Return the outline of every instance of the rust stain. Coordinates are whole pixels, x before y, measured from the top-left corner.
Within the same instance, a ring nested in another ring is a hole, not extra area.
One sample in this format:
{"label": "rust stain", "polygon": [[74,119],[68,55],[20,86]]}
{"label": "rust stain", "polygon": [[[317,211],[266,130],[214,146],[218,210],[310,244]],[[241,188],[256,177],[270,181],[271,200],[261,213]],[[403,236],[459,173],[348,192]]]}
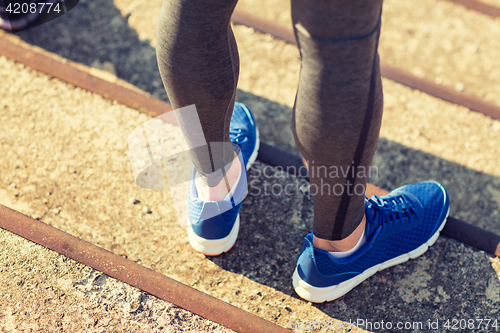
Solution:
{"label": "rust stain", "polygon": [[[106,274],[201,316],[223,325],[238,332],[292,332],[279,326],[215,298],[122,257],[6,207],[0,204],[0,227],[91,267]],[[171,105],[136,89],[131,89],[97,77],[82,69],[82,66],[65,59],[60,60],[46,51],[42,51],[28,44],[24,45],[12,41],[0,35],[0,54],[40,71],[148,114],[154,117],[172,110]],[[500,120],[500,108],[492,104],[414,76],[400,69],[381,64],[382,75],[397,82],[453,103],[461,105]],[[500,236],[449,216],[442,234],[496,255],[500,256]],[[296,45],[293,30],[251,15],[236,9],[232,18],[233,22],[251,27]],[[259,159],[272,165],[297,166],[302,164],[300,157],[263,143],[263,147],[259,153]],[[474,0],[448,0],[495,17],[500,17],[500,9]],[[388,191],[368,184],[367,195],[385,195]],[[171,113],[164,119],[176,125],[175,116]]]}
{"label": "rust stain", "polygon": [[[450,88],[442,86],[428,80],[417,77],[404,70],[381,63],[381,75],[391,80],[409,87],[426,93],[449,102],[467,107],[471,110],[482,113],[495,119],[500,119],[500,108],[494,104],[482,100],[474,96],[458,92]],[[232,17],[234,23],[251,27],[258,31],[269,34],[279,39],[281,39],[293,44],[298,45],[292,29],[277,24],[239,10],[235,10]],[[456,2],[476,3],[479,1],[467,0],[449,0]],[[500,17],[500,9],[490,5],[498,11]]]}
{"label": "rust stain", "polygon": [[218,299],[145,267],[53,227],[2,205],[0,205],[0,227],[93,268],[123,282],[140,289],[166,301],[170,302],[196,314],[220,324],[237,332],[253,333],[262,332],[269,333],[292,332],[282,327]]}
{"label": "rust stain", "polygon": [[459,4],[467,8],[484,14],[493,17],[493,18],[500,17],[500,8],[497,7],[477,0],[447,0],[454,3]]}
{"label": "rust stain", "polygon": [[[86,67],[66,59],[61,59],[47,51],[39,49],[21,41],[16,42],[11,38],[6,38],[0,34],[0,54],[12,59],[25,65],[87,90],[98,94],[108,99],[113,100],[142,112],[149,114],[154,117],[173,110],[170,104],[155,98],[137,88],[133,89],[116,84],[95,76],[83,69]],[[175,114],[171,113],[162,117],[172,123],[176,123]]]}

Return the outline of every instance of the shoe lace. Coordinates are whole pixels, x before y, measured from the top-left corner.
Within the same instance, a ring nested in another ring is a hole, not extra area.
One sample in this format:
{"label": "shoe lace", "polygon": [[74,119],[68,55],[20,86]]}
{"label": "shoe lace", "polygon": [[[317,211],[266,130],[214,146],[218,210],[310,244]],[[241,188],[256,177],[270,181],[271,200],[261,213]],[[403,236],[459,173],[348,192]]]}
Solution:
{"label": "shoe lace", "polygon": [[405,222],[404,219],[411,220],[409,219],[413,216],[419,219],[418,214],[412,202],[402,195],[382,199],[377,196],[373,196],[371,199],[367,198],[368,202],[368,205],[376,215],[372,223],[380,223],[382,227],[382,231],[385,230],[393,229],[398,226],[402,226]]}
{"label": "shoe lace", "polygon": [[248,139],[248,135],[240,128],[235,128],[237,129],[230,129],[230,138],[231,142],[233,142],[239,144],[245,143]]}

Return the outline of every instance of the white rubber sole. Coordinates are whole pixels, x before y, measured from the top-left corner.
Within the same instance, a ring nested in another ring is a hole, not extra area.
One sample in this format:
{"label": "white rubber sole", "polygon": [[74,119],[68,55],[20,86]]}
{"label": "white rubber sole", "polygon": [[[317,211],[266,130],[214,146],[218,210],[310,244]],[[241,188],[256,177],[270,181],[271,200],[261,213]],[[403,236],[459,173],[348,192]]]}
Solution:
{"label": "white rubber sole", "polygon": [[[197,251],[209,256],[216,256],[229,251],[234,245],[238,236],[240,224],[240,215],[238,214],[235,222],[228,236],[224,238],[212,240],[203,238],[199,236],[194,232],[190,223],[188,225],[188,240],[192,247]],[[254,150],[249,158],[246,168],[248,171],[257,158],[260,145],[260,140],[258,128],[256,128],[256,144]]]}
{"label": "white rubber sole", "polygon": [[334,300],[344,295],[350,291],[355,287],[376,273],[385,269],[405,262],[411,259],[415,259],[427,251],[429,247],[433,245],[439,236],[440,232],[445,226],[449,213],[449,208],[447,214],[447,215],[434,235],[425,243],[416,249],[408,253],[399,256],[374,266],[355,277],[334,286],[328,287],[314,287],[301,279],[296,268],[292,277],[293,285],[295,290],[299,296],[311,302],[319,303]]}
{"label": "white rubber sole", "polygon": [[228,236],[224,237],[226,238],[212,240],[203,238],[198,236],[193,230],[191,224],[188,225],[188,236],[189,242],[193,248],[197,251],[209,256],[216,256],[228,251],[232,248],[236,241],[239,232],[240,222],[240,217],[238,213],[235,223]]}

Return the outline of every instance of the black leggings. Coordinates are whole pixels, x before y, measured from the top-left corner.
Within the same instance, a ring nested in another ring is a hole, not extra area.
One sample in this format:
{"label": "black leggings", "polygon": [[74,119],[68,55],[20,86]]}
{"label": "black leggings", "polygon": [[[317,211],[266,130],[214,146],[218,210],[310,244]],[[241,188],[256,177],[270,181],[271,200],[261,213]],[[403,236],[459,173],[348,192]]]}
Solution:
{"label": "black leggings", "polygon": [[[301,56],[300,79],[294,107],[293,132],[296,143],[308,164],[314,207],[314,233],[317,237],[330,240],[340,240],[350,235],[361,222],[364,215],[364,194],[370,166],[376,149],[381,123],[383,104],[382,88],[377,50],[382,0],[292,0],[292,18]],[[206,143],[225,143],[218,150],[191,149],[192,159],[199,173],[210,187],[221,180],[211,178],[215,171],[231,163],[234,153],[229,141],[229,123],[233,108],[239,71],[238,51],[230,23],[230,17],[238,0],[164,0],[157,31],[157,55],[160,72],[173,109],[195,104]],[[190,137],[190,115],[176,114],[185,137]]]}

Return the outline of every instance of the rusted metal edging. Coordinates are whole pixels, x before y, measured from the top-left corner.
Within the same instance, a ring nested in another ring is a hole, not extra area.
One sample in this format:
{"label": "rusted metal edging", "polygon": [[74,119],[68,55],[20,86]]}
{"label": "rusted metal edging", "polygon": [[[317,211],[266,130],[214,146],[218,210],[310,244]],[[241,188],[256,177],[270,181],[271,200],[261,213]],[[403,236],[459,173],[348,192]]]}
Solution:
{"label": "rusted metal edging", "polygon": [[[221,324],[238,332],[291,332],[279,326],[151,270],[34,219],[0,205],[0,227],[19,235],[131,285],[201,316]],[[168,103],[160,101],[134,87],[134,89],[98,78],[91,74],[81,65],[61,58],[44,50],[19,41],[15,42],[4,38],[0,32],[0,53],[25,65],[123,104],[154,116],[162,114],[172,109]],[[442,234],[496,255],[500,255],[500,236],[450,217]],[[290,166],[296,166],[291,169],[305,171],[300,157],[262,142],[258,159],[273,166],[281,166],[289,172]],[[369,184],[366,195],[382,195],[388,192]],[[176,123],[173,113],[166,121]],[[281,33],[287,39],[287,33],[285,28]],[[268,22],[264,22],[264,29],[268,27]],[[307,174],[300,174],[299,176],[307,178]]]}
{"label": "rusted metal edging", "polygon": [[[91,75],[82,65],[60,58],[49,52],[20,41],[15,42],[8,40],[0,34],[0,53],[14,60],[85,89],[102,95],[118,102],[154,116],[157,116],[171,109],[170,105],[136,89],[131,89],[127,87],[111,83]],[[443,230],[443,234],[492,254],[500,255],[500,236],[449,216],[447,225]],[[295,39],[292,29],[288,29],[272,22],[266,21],[241,11],[236,10],[232,18],[235,23],[253,26],[260,31],[267,32],[271,30],[273,35],[295,44]],[[300,168],[302,162],[300,157],[266,144],[262,142],[258,158],[265,163],[275,166],[281,166],[286,170],[288,166],[295,166],[294,170],[305,172],[305,168]],[[422,85],[421,88],[432,82],[417,78],[395,68],[382,66],[382,70],[390,77],[394,77],[399,80],[409,79],[406,84]],[[177,125],[175,117],[172,113],[169,117],[163,119]],[[496,117],[500,112],[494,105],[491,109]],[[465,95],[465,100],[471,100],[471,96]],[[298,176],[307,177],[307,175],[302,174]]]}
{"label": "rusted metal edging", "polygon": [[[488,231],[450,216],[446,224],[440,234],[457,240],[463,243],[467,244],[494,255],[500,256],[500,236]],[[302,167],[304,164],[301,157],[267,144],[261,142],[258,159],[263,162],[271,165],[278,166],[290,173],[302,178],[308,178],[307,169]],[[381,196],[390,192],[386,190],[368,183],[366,194],[367,198],[373,195]]]}
{"label": "rusted metal edging", "polygon": [[500,119],[500,108],[494,104],[481,100],[481,99],[471,95],[460,93],[451,88],[441,85],[440,85],[428,80],[414,76],[405,71],[398,68],[392,67],[385,64],[381,64],[381,74],[385,77],[391,80],[409,87],[439,98],[452,103],[463,106],[473,111],[479,112],[492,118],[496,119]]}
{"label": "rusted metal edging", "polygon": [[[48,74],[59,79],[100,95],[111,100],[115,100],[127,106],[155,117],[164,113],[172,110],[170,104],[152,97],[145,92],[124,82],[123,85],[100,78],[90,73],[90,69],[87,67],[64,58],[35,46],[30,45],[15,37],[4,32],[0,31],[0,54],[12,59],[29,67]],[[175,116],[171,112],[169,121],[176,123]],[[120,80],[115,77],[116,81]]]}
{"label": "rusted metal edging", "polygon": [[[123,104],[153,116],[157,116],[171,110],[170,104],[152,97],[145,92],[114,83],[95,76],[85,70],[85,66],[60,57],[43,49],[32,46],[19,39],[3,37],[0,33],[0,55],[4,55],[28,66],[90,91],[97,93],[109,99],[118,101]],[[381,63],[381,74],[385,77],[396,82],[452,103],[464,106],[471,110],[479,112],[496,119],[500,119],[500,107],[471,95],[460,93],[452,89],[412,75],[406,71]],[[255,16],[239,10],[235,10],[232,19],[234,23],[245,25],[296,45],[293,30]],[[172,123],[177,123],[173,114],[168,114],[166,120]]]}
{"label": "rusted metal edging", "polygon": [[[404,70],[381,63],[381,75],[396,82],[452,103],[464,106],[473,111],[479,112],[496,119],[500,119],[500,107],[492,103],[487,102],[474,96],[458,92],[453,89],[443,86],[422,78],[417,77]],[[269,34],[275,37],[296,45],[297,43],[292,29],[261,18],[239,10],[235,10],[232,17],[234,23],[251,27],[258,31]]]}
{"label": "rusted metal edging", "polygon": [[477,0],[447,0],[449,1],[463,6],[471,10],[473,10],[489,16],[494,17],[492,18],[500,17],[500,8],[497,7]]}
{"label": "rusted metal edging", "polygon": [[136,263],[46,224],[4,206],[0,204],[0,227],[95,269],[121,281],[133,286],[203,317],[218,323],[237,332],[253,333],[264,332],[269,333],[292,332],[280,326],[179,282]]}

